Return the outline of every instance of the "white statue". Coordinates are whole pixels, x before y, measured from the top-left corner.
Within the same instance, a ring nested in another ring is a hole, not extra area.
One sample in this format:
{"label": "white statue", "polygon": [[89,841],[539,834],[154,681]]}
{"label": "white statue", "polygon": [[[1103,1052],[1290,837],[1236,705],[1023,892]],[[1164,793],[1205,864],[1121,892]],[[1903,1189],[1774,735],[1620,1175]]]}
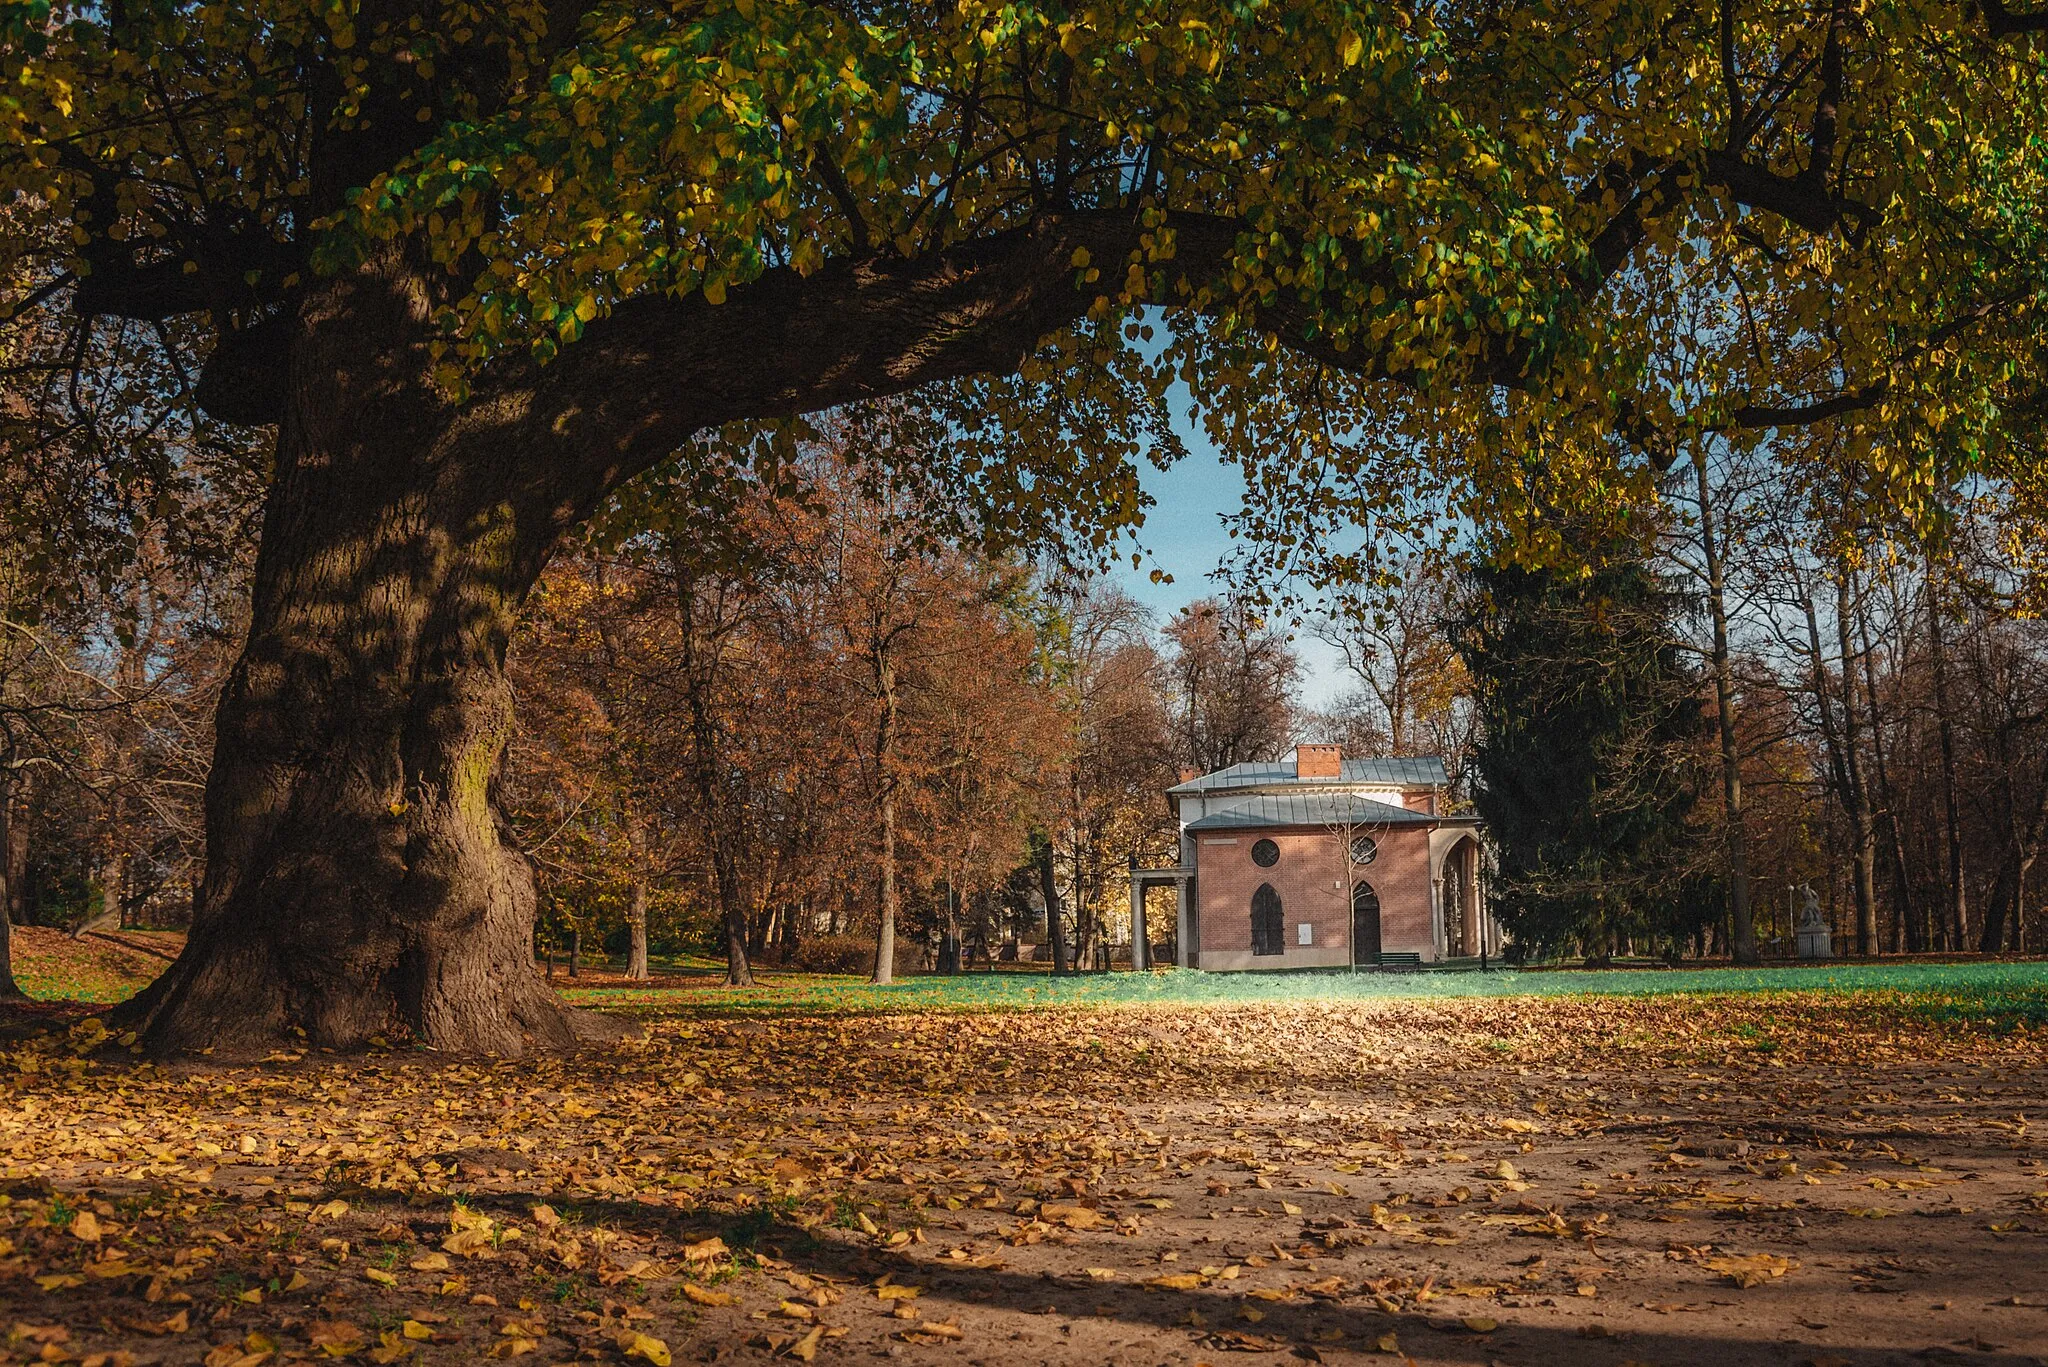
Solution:
{"label": "white statue", "polygon": [[1801,894],[1803,901],[1796,930],[1797,952],[1801,959],[1824,959],[1832,957],[1832,941],[1831,930],[1822,912],[1817,894],[1809,883],[1802,883],[1793,889]]}

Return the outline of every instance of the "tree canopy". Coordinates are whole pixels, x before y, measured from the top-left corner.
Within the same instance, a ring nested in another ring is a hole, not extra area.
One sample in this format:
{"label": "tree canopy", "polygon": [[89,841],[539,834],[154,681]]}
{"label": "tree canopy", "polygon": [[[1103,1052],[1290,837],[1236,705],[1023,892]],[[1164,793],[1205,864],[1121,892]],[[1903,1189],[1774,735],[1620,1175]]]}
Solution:
{"label": "tree canopy", "polygon": [[[546,386],[591,438],[643,465],[701,430],[948,380],[961,477],[1007,514],[1044,514],[1044,475],[1094,494],[1112,523],[1138,511],[1125,461],[1147,445],[1170,380],[1187,381],[1232,449],[1297,472],[1356,442],[1362,417],[1394,422],[1461,464],[1467,498],[1510,516],[1531,482],[1597,493],[1682,428],[1744,428],[1854,416],[1852,452],[1893,496],[1930,503],[1960,473],[2022,474],[2000,414],[2037,399],[2043,53],[2040,18],[1936,3],[1365,5],[1336,0],[1176,5],[454,4],[7,5],[4,187],[36,204],[10,223],[17,305],[69,302],[83,320],[203,318],[192,396],[230,420],[273,421],[282,411],[281,319],[317,280],[397,252],[420,263],[441,383],[476,400],[535,391],[539,364],[581,350]],[[1650,373],[1669,277],[1737,303],[1725,337],[1676,385]],[[1360,386],[1391,375],[1432,400],[1395,402]],[[1467,441],[1506,423],[1541,441]]]}

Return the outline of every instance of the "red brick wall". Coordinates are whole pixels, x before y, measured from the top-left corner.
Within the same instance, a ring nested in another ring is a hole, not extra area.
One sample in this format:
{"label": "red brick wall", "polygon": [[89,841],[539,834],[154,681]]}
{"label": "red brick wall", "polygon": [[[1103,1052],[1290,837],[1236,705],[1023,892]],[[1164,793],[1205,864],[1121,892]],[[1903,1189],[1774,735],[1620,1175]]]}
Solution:
{"label": "red brick wall", "polygon": [[1342,750],[1338,745],[1298,745],[1295,753],[1297,777],[1303,779],[1340,779],[1342,771]]}
{"label": "red brick wall", "polygon": [[[1340,837],[1324,831],[1243,830],[1222,834],[1200,834],[1196,846],[1201,967],[1214,969],[1299,967],[1350,963],[1350,920]],[[1427,827],[1372,829],[1380,853],[1362,873],[1381,898],[1383,949],[1433,956]],[[1250,902],[1260,883],[1270,883],[1283,901],[1283,955],[1251,955]],[[1262,837],[1275,840],[1281,857],[1271,869],[1261,869],[1250,860],[1251,846]],[[1313,946],[1300,946],[1297,927],[1304,921],[1313,925]]]}
{"label": "red brick wall", "polygon": [[1427,960],[1434,957],[1431,879],[1428,826],[1395,827],[1374,833],[1379,851],[1373,863],[1361,870],[1361,878],[1375,889],[1381,902],[1382,948],[1390,952],[1418,952]]}

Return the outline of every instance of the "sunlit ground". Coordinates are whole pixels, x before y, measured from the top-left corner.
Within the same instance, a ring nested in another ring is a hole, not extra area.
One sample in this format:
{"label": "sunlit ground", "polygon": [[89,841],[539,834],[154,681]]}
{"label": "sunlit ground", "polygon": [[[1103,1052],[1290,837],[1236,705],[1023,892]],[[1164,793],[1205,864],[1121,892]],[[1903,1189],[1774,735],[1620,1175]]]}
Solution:
{"label": "sunlit ground", "polygon": [[1977,964],[1717,971],[1209,978],[1190,974],[922,979],[880,990],[848,980],[787,979],[735,994],[677,974],[673,990],[574,988],[576,1000],[635,1015],[646,1038],[565,1059],[453,1059],[400,1049],[355,1059],[288,1052],[263,1065],[146,1064],[71,1020],[0,1058],[0,1353],[23,1359],[263,1367],[296,1359],[401,1362],[903,1361],[979,1365],[1335,1361],[1624,1367],[1625,1363],[1874,1366],[1952,1357],[2016,1367],[2048,1352],[2048,1169],[2038,1126],[2048,1071],[2040,966]]}

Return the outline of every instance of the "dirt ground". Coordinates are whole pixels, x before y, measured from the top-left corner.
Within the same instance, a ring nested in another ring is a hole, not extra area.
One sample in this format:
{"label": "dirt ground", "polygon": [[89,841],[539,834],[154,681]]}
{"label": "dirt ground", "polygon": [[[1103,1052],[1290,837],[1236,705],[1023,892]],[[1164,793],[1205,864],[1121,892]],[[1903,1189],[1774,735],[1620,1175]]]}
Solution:
{"label": "dirt ground", "polygon": [[257,1066],[148,1065],[83,1023],[0,1059],[0,1360],[258,1365],[289,1360],[460,1362],[905,1361],[971,1365],[1343,1361],[1455,1364],[1850,1364],[2048,1361],[2048,1171],[2036,1122],[2048,1080],[2048,1038],[2005,1020],[1956,1019],[1902,998],[1797,995],[1765,998],[1507,999],[1188,1010],[650,1019],[647,1039],[568,1061],[462,1061],[398,1051],[353,1061],[285,1053]]}

